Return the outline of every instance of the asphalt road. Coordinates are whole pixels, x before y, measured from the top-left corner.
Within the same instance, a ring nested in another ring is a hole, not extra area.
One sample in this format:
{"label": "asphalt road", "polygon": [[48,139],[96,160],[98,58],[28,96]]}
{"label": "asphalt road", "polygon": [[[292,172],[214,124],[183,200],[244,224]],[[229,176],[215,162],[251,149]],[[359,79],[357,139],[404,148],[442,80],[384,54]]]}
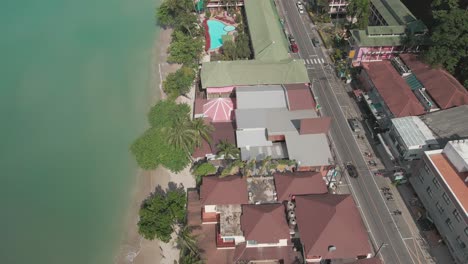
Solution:
{"label": "asphalt road", "polygon": [[306,14],[299,14],[296,5],[296,1],[290,0],[277,0],[281,16],[285,19],[286,27],[295,38],[299,48],[299,56],[305,60],[309,77],[313,85],[313,91],[317,101],[321,106],[322,115],[332,117],[332,123],[329,135],[336,153],[336,161],[339,165],[350,161],[357,167],[359,174],[358,179],[346,177],[350,189],[361,212],[365,224],[368,229],[370,240],[376,252],[383,243],[383,246],[378,253],[386,264],[425,263],[420,249],[414,242],[408,243],[408,240],[413,239],[411,231],[405,223],[392,214],[391,207],[381,191],[358,146],[355,136],[347,124],[348,109],[344,99],[347,95],[342,84],[335,76],[328,57],[320,47],[314,47],[311,38],[319,38],[314,26]]}

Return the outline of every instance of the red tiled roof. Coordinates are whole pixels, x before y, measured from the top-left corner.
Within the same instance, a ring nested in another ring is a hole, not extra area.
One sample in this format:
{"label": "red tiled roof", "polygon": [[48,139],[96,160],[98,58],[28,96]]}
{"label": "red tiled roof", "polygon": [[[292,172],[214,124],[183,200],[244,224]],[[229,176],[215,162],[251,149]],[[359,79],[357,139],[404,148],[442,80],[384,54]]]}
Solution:
{"label": "red tiled roof", "polygon": [[284,173],[275,173],[274,176],[276,192],[277,192],[278,201],[283,201],[290,200],[290,196],[294,195],[315,194],[322,194],[327,193],[327,188],[325,183],[320,172],[288,172]]}
{"label": "red tiled roof", "polygon": [[[371,248],[368,239],[366,230],[362,222],[361,217],[351,195],[323,194],[316,195],[296,196],[296,216],[299,233],[302,241],[307,258],[340,259],[353,258],[371,253]],[[335,251],[329,251],[330,246],[336,247]]]}
{"label": "red tiled roof", "polygon": [[442,69],[434,69],[417,58],[417,56],[413,54],[401,54],[400,57],[426,89],[430,95],[439,106],[441,109],[445,109],[457,106],[468,104],[468,91],[448,72]]}
{"label": "red tiled roof", "polygon": [[287,84],[285,86],[287,93],[289,106],[289,110],[293,111],[298,110],[315,109],[316,105],[315,101],[308,85],[304,84]]}
{"label": "red tiled roof", "polygon": [[330,127],[331,123],[331,118],[329,117],[323,117],[319,118],[311,118],[301,119],[300,124],[300,130],[299,132],[301,135],[306,134],[318,134],[327,133]]}
{"label": "red tiled roof", "polygon": [[247,182],[246,179],[239,176],[229,176],[222,178],[217,177],[219,176],[207,176],[203,177],[202,184],[200,188],[200,198],[203,205],[216,205],[239,204],[247,204],[248,202]]}
{"label": "red tiled roof", "polygon": [[246,247],[246,243],[241,243],[236,246],[234,252],[233,263],[237,263],[239,261],[263,261],[271,260],[269,261],[279,260],[283,260],[283,262],[288,264],[293,263],[301,263],[298,261],[299,257],[299,252],[294,252],[291,245],[278,247],[279,246],[269,247]]}
{"label": "red tiled roof", "polygon": [[229,143],[236,144],[235,137],[236,139],[235,132],[235,122],[219,122],[217,123],[211,123],[212,126],[213,124],[214,130],[212,133],[212,142],[211,146],[207,141],[203,140],[201,147],[195,149],[192,155],[195,158],[202,158],[209,154],[215,154],[219,151],[215,146],[222,140],[227,140]]}
{"label": "red tiled roof", "polygon": [[418,100],[407,83],[398,73],[391,64],[391,61],[381,61],[379,62],[375,62],[364,64],[364,68],[381,96],[395,117],[415,116],[424,114],[425,112],[424,108]]}
{"label": "red tiled roof", "polygon": [[280,239],[289,239],[289,229],[283,204],[268,204],[250,205],[242,205],[241,228],[242,229],[246,240],[253,240],[259,243],[278,243]]}
{"label": "red tiled roof", "polygon": [[468,176],[468,172],[458,172],[456,168],[452,164],[445,154],[441,153],[439,154],[432,154],[428,156],[440,173],[440,177],[442,177],[452,191],[454,196],[456,197],[465,211],[468,210],[468,183],[464,181]]}
{"label": "red tiled roof", "polygon": [[199,98],[195,98],[194,105],[194,115],[201,114],[203,114],[203,107],[207,101],[207,99]]}

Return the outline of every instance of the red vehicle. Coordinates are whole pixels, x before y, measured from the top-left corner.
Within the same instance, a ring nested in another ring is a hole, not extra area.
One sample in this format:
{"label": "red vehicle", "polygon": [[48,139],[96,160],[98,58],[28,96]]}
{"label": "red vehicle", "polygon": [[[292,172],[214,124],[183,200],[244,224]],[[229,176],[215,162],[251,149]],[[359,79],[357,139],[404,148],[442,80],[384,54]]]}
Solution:
{"label": "red vehicle", "polygon": [[296,53],[298,52],[298,47],[295,41],[295,40],[292,35],[289,35],[288,38],[289,39],[291,52]]}
{"label": "red vehicle", "polygon": [[291,50],[293,53],[297,53],[298,51],[298,47],[296,43],[291,43]]}

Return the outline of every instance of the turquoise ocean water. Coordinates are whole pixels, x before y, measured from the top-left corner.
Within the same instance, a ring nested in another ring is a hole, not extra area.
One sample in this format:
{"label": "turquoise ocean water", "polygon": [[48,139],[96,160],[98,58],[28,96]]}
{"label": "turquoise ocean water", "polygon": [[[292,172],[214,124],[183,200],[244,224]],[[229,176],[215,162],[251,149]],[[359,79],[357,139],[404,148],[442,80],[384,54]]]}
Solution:
{"label": "turquoise ocean water", "polygon": [[156,34],[153,13],[158,0],[79,0],[27,0],[21,1],[5,0],[0,9],[0,141],[0,230],[0,262],[7,264],[25,263],[46,264],[101,264],[112,263],[122,234],[122,228],[136,171],[134,162],[128,151],[131,142],[144,128],[150,93],[150,70],[152,50]]}

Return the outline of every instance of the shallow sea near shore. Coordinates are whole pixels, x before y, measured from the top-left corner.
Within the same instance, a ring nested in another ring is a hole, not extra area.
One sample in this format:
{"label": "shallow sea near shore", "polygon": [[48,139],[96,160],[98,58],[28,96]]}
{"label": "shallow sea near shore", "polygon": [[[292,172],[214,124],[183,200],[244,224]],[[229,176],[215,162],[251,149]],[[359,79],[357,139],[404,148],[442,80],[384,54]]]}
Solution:
{"label": "shallow sea near shore", "polygon": [[2,120],[0,156],[1,175],[0,202],[2,208],[0,253],[3,263],[72,264],[113,263],[123,237],[137,182],[137,168],[129,152],[129,145],[146,127],[145,115],[156,93],[157,74],[153,68],[154,45],[159,33],[154,24],[154,10],[160,0],[68,1],[51,0],[39,1],[27,0],[23,1],[6,1],[0,10],[1,53],[0,68],[0,120]]}

